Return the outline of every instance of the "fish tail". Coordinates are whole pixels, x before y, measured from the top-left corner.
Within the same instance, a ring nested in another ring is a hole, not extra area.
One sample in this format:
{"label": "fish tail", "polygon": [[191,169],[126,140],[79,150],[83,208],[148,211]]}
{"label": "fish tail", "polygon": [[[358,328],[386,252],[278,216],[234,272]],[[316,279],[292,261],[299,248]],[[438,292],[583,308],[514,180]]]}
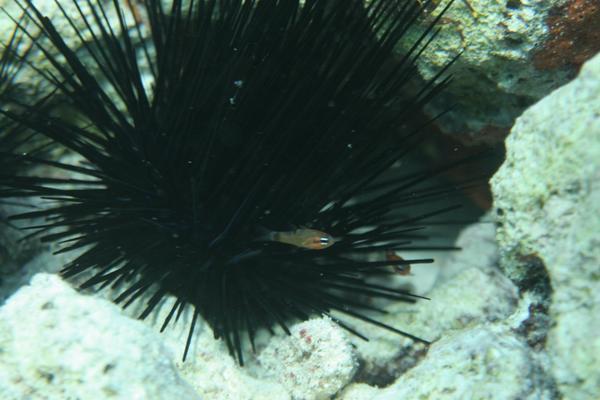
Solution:
{"label": "fish tail", "polygon": [[269,230],[269,229],[262,227],[258,227],[257,240],[262,241],[276,241],[277,239],[277,232]]}

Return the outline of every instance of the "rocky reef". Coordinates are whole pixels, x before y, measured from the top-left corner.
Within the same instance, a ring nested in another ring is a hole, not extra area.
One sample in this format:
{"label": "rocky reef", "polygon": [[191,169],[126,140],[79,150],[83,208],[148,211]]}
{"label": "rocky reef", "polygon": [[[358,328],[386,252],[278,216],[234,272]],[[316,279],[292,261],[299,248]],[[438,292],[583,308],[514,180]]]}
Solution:
{"label": "rocky reef", "polygon": [[315,318],[293,326],[289,337],[279,330],[275,336],[265,334],[257,338],[256,353],[243,368],[238,366],[205,323],[197,326],[187,362],[180,360],[191,314],[182,313],[181,323],[158,334],[161,323],[173,303],[165,300],[154,317],[142,322],[134,319],[140,308],[123,309],[105,300],[110,293],[77,292],[57,275],[65,256],[53,256],[49,248],[17,252],[14,238],[1,239],[12,250],[0,254],[1,262],[23,265],[2,270],[0,290],[0,398],[8,400],[33,399],[228,399],[301,400],[498,399],[532,400],[545,399],[596,400],[600,391],[600,167],[600,59],[599,48],[600,7],[594,0],[456,0],[444,18],[439,38],[423,55],[418,68],[425,79],[433,76],[448,59],[463,51],[454,68],[454,83],[429,111],[433,115],[451,101],[457,106],[439,122],[440,130],[465,142],[506,143],[506,159],[490,181],[494,206],[479,221],[463,228],[455,243],[463,250],[446,254],[420,280],[419,293],[432,299],[411,304],[388,302],[380,321],[393,326],[406,327],[433,342],[428,347],[357,320],[351,324],[371,340],[367,342],[351,336],[327,318]]}

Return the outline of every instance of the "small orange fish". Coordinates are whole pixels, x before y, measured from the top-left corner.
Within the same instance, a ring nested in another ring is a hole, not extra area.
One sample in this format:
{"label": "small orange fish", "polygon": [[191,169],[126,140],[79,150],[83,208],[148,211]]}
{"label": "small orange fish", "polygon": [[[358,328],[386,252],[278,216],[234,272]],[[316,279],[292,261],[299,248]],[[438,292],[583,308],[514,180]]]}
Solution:
{"label": "small orange fish", "polygon": [[[409,275],[411,271],[411,267],[408,263],[404,265],[392,265],[392,266],[396,272],[400,275]],[[403,261],[403,258],[402,258],[395,253],[395,251],[390,250],[386,250],[385,255],[387,261]]]}
{"label": "small orange fish", "polygon": [[303,248],[314,250],[322,250],[327,248],[334,244],[334,238],[329,234],[317,230],[305,228],[302,228],[291,231],[281,232],[272,232],[268,233],[266,239],[271,241],[275,241]]}

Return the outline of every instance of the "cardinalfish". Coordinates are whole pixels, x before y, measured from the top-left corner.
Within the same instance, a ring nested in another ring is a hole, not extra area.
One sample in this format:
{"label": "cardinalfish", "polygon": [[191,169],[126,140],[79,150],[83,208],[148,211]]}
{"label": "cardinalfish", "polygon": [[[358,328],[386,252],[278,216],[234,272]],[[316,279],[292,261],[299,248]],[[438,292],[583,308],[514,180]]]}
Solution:
{"label": "cardinalfish", "polygon": [[270,232],[265,235],[265,240],[278,242],[287,244],[302,248],[313,250],[323,250],[333,245],[335,241],[332,236],[324,232],[313,229],[305,228],[302,228],[291,231],[277,232]]}
{"label": "cardinalfish", "polygon": [[[401,265],[392,265],[393,269],[400,275],[409,275],[411,271],[411,267],[410,264],[405,264]],[[398,261],[404,261],[404,259],[397,255],[395,251],[390,250],[386,250],[385,255],[386,260],[391,262]]]}

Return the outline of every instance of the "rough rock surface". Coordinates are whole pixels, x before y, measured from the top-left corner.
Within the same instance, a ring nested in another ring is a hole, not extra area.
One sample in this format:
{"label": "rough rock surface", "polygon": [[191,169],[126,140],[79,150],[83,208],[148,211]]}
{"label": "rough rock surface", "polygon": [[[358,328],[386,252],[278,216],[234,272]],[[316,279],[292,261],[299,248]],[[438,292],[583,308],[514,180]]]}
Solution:
{"label": "rough rock surface", "polygon": [[[42,253],[13,276],[7,276],[0,292],[0,303],[18,287],[24,287],[7,300],[0,309],[0,347],[5,353],[0,352],[0,399],[20,399],[21,389],[2,385],[7,379],[22,380],[20,370],[2,370],[5,361],[9,363],[14,359],[26,360],[23,368],[35,368],[35,362],[47,362],[36,358],[38,353],[46,351],[43,343],[34,345],[11,343],[16,329],[38,332],[37,336],[20,339],[42,342],[56,336],[48,345],[85,356],[89,353],[88,361],[82,361],[77,371],[63,369],[58,353],[54,362],[60,364],[52,367],[56,376],[52,382],[41,380],[34,381],[35,392],[48,393],[46,386],[65,381],[66,392],[51,392],[41,399],[58,400],[70,393],[92,393],[78,398],[105,399],[105,393],[93,398],[95,388],[108,380],[111,385],[138,385],[140,372],[133,366],[137,363],[146,365],[143,370],[166,376],[163,380],[150,378],[153,382],[147,393],[140,392],[140,397],[131,397],[126,387],[111,398],[128,400],[132,398],[146,399],[177,398],[201,398],[225,400],[290,400],[290,395],[284,387],[270,379],[256,376],[262,372],[252,366],[240,368],[229,354],[223,342],[214,339],[212,331],[205,323],[198,323],[187,360],[183,363],[181,357],[189,330],[191,315],[189,308],[182,314],[178,324],[169,326],[162,335],[159,330],[170,308],[172,299],[166,299],[157,313],[150,316],[143,322],[135,321],[145,303],[135,303],[125,311],[107,300],[114,297],[114,292],[104,291],[88,296],[78,293],[57,277],[43,272],[56,272],[71,256]],[[177,385],[184,380],[187,393],[193,393],[188,397],[168,397],[181,392],[166,391],[165,397],[153,396],[152,389],[173,374],[177,377]],[[113,358],[121,363],[116,376],[96,377],[95,366],[102,362],[102,358]],[[28,327],[21,325],[10,328],[10,337],[5,334],[4,316],[8,313],[16,322],[20,312],[31,316],[27,319]],[[87,336],[103,338],[80,350],[77,337],[83,331]],[[144,346],[159,346],[160,356],[142,356],[138,354],[146,351]],[[38,306],[46,300],[60,303],[50,313]],[[116,331],[121,339],[115,349],[112,341]],[[10,390],[16,391],[13,397],[3,397],[3,393]],[[131,358],[128,346],[137,351],[137,358]],[[47,332],[46,324],[56,324],[53,332]],[[70,388],[70,379],[76,379],[78,387]],[[260,340],[260,346],[269,339],[265,337]],[[32,285],[23,284],[33,277]],[[127,367],[131,372],[131,380],[128,376]],[[44,318],[36,317],[41,311]],[[15,309],[14,302],[21,308]],[[32,386],[26,379],[25,385]]]}
{"label": "rough rock surface", "polygon": [[292,336],[274,337],[258,357],[260,362],[269,375],[275,376],[278,381],[288,389],[294,399],[328,399],[343,387],[348,384],[354,375],[357,365],[353,350],[344,331],[327,318],[309,320],[295,325],[290,330]]}
{"label": "rough rock surface", "polygon": [[[431,341],[435,341],[447,335],[449,331],[465,329],[508,317],[516,307],[516,289],[511,282],[496,271],[483,271],[477,268],[468,268],[436,287],[428,295],[432,300],[419,302],[415,305],[393,304],[386,308],[387,315],[380,317],[381,321]],[[418,362],[425,355],[426,347],[387,331],[358,322],[352,324],[371,341],[365,342],[357,338],[353,338],[362,362],[361,380],[379,385],[389,383],[381,378],[387,376],[392,378]]]}
{"label": "rough rock surface", "polygon": [[[513,284],[499,273],[497,266],[498,251],[494,241],[495,227],[486,221],[490,218],[484,217],[480,223],[476,223],[468,227],[461,232],[456,242],[463,250],[446,254],[439,264],[438,280],[433,290],[421,294],[428,296],[431,300],[421,300],[414,304],[390,303],[385,305],[386,315],[373,315],[373,317],[393,326],[431,341],[439,339],[449,330],[470,328],[481,324],[506,318],[515,310],[517,299],[517,291]],[[351,339],[357,348],[361,366],[357,379],[371,384],[386,385],[393,381],[399,374],[415,365],[426,353],[426,347],[392,333],[359,321],[352,320],[353,325],[370,339],[368,343],[352,336]]]}
{"label": "rough rock surface", "polygon": [[[597,334],[600,328],[600,197],[600,54],[584,65],[577,79],[557,90],[528,110],[518,119],[507,141],[507,159],[492,181],[499,223],[498,238],[502,251],[502,265],[507,275],[519,285],[521,291],[537,297],[538,307],[549,308],[549,315],[552,321],[545,344],[559,389],[567,399],[595,399],[600,391],[600,339]],[[545,276],[549,284],[540,284]]]}
{"label": "rough rock surface", "polygon": [[[448,104],[456,104],[452,112],[445,116],[440,124],[444,131],[455,134],[467,141],[500,141],[506,136],[516,117],[530,105],[572,78],[577,70],[577,64],[589,57],[589,48],[599,47],[597,39],[585,39],[599,29],[597,2],[584,0],[460,0],[454,2],[441,21],[442,32],[419,61],[419,70],[425,78],[432,78],[447,61],[464,50],[460,58],[452,68],[453,82],[446,94],[438,99],[430,111],[432,115],[447,108]],[[436,2],[439,11],[449,0]],[[550,63],[544,61],[558,59],[563,63]],[[591,3],[584,8],[580,3]],[[572,47],[582,47],[579,52]]]}
{"label": "rough rock surface", "polygon": [[543,369],[536,357],[522,340],[499,326],[482,326],[448,335],[431,346],[426,358],[417,366],[405,373],[392,385],[382,390],[375,391],[362,385],[357,387],[350,386],[340,397],[344,400],[359,400],[363,399],[382,400],[413,399],[511,399],[534,400],[552,398],[553,388],[545,384]]}
{"label": "rough rock surface", "polygon": [[546,23],[549,30],[549,36],[534,54],[533,58],[534,66],[540,70],[548,70],[569,67],[578,68],[586,61],[592,58],[600,49],[600,3],[596,0],[568,0],[550,10]]}
{"label": "rough rock surface", "polygon": [[[507,143],[507,160],[493,180],[502,270],[516,285],[507,284],[504,276],[492,284],[482,284],[486,277],[499,275],[495,267],[465,269],[465,259],[461,253],[447,261],[463,265],[442,273],[439,284],[430,294],[433,300],[452,305],[441,309],[421,303],[410,315],[414,319],[407,325],[419,332],[429,332],[434,338],[441,337],[390,385],[382,389],[362,383],[351,384],[339,395],[342,400],[383,400],[405,398],[444,399],[480,398],[499,399],[559,399],[593,400],[600,391],[600,341],[596,333],[600,330],[600,220],[592,217],[600,213],[600,55],[585,64],[579,77],[530,108],[517,122]],[[472,227],[459,238],[466,246],[485,237],[484,227]],[[504,299],[506,307],[497,310],[498,317],[490,323],[480,317],[494,315],[484,308],[476,313],[477,305],[498,307],[497,299]],[[496,263],[494,254],[483,249],[485,264]],[[504,296],[487,292],[491,288],[506,288]],[[474,308],[471,318],[461,302],[458,293],[462,294],[465,306]],[[364,353],[378,354],[381,342]],[[419,321],[430,322],[420,327]],[[396,319],[400,313],[392,313]]]}
{"label": "rough rock surface", "polygon": [[[229,354],[226,346],[222,340],[215,340],[213,333],[208,324],[201,320],[196,326],[188,355],[186,361],[182,363],[182,355],[187,338],[192,317],[191,309],[187,308],[182,314],[178,322],[170,325],[161,335],[164,344],[174,356],[175,364],[179,372],[203,399],[234,400],[290,400],[291,396],[284,386],[276,382],[273,378],[266,376],[257,363],[249,348],[245,348],[245,366],[241,368]],[[159,306],[156,312],[149,316],[144,322],[152,326],[157,333],[173,304],[174,298],[167,298]],[[132,305],[132,309],[126,312],[133,317],[138,316],[144,306],[143,302]],[[264,347],[271,337],[267,335],[260,335],[257,339],[257,351]]]}
{"label": "rough rock surface", "polygon": [[25,286],[12,296],[0,310],[0,397],[5,400],[38,399],[58,400],[63,399],[199,399],[192,389],[178,374],[171,360],[172,356],[162,344],[157,333],[141,323],[123,316],[117,307],[103,300],[80,295],[55,275],[37,274],[29,286]]}

